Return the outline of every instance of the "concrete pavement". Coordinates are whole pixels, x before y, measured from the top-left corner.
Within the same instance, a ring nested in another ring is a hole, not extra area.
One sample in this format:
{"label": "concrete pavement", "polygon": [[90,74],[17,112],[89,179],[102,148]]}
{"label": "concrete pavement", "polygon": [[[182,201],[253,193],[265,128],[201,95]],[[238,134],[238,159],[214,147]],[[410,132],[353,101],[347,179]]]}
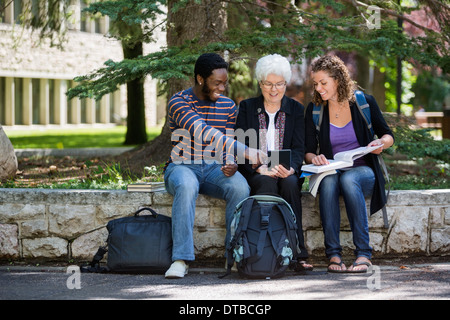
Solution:
{"label": "concrete pavement", "polygon": [[182,312],[187,302],[196,303],[214,303],[219,306],[216,312],[227,312],[223,307],[239,300],[259,300],[261,304],[272,304],[275,308],[277,300],[412,300],[420,299],[431,300],[450,300],[450,262],[442,261],[417,264],[406,264],[376,263],[371,273],[363,274],[334,274],[326,272],[326,266],[316,266],[314,271],[298,274],[290,272],[283,278],[267,280],[254,280],[242,279],[236,272],[223,279],[219,279],[218,275],[223,274],[224,269],[216,268],[191,268],[189,275],[182,279],[166,279],[161,275],[99,274],[78,273],[75,266],[54,267],[0,266],[0,300],[109,300],[114,299],[127,300],[150,299],[176,301],[176,305],[170,312]]}

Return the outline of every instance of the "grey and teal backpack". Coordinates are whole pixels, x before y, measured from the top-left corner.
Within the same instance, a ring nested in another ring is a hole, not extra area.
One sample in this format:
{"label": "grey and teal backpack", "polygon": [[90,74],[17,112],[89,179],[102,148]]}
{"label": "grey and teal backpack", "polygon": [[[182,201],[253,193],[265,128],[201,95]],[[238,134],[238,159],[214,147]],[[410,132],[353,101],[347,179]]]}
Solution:
{"label": "grey and teal backpack", "polygon": [[295,262],[300,250],[298,246],[296,217],[291,207],[282,197],[268,195],[255,195],[245,199],[237,205],[231,227],[231,239],[227,246],[227,272],[223,277],[229,274],[235,261],[239,275],[248,278],[275,278],[283,276],[291,263]]}

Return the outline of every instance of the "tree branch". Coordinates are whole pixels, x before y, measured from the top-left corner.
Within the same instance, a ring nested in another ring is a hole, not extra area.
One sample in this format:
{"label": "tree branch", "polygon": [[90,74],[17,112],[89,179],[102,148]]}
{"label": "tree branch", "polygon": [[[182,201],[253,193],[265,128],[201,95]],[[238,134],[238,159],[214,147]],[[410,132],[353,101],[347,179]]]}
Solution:
{"label": "tree branch", "polygon": [[[437,32],[431,29],[421,25],[415,22],[409,18],[392,10],[387,9],[379,7],[381,13],[382,12],[383,12],[391,16],[398,17],[396,18],[400,18],[405,21],[406,21],[412,25],[426,32],[429,32],[434,34],[438,34]],[[369,5],[360,1],[354,0],[342,0],[353,5],[359,10],[359,7],[363,7],[367,8],[371,5]]]}
{"label": "tree branch", "polygon": [[7,7],[11,5],[11,2],[12,4],[14,0],[10,0],[12,1],[9,1],[9,3],[6,3],[1,9],[0,7],[0,12],[3,12]]}

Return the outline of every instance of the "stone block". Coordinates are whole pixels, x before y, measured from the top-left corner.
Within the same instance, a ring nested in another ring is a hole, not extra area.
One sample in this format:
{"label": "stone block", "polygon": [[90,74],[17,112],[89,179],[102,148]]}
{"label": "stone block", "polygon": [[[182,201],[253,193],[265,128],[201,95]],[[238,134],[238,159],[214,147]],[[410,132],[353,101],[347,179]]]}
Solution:
{"label": "stone block", "polygon": [[99,205],[96,219],[97,225],[106,225],[110,221],[120,217],[131,216],[141,207],[137,205],[135,207],[127,205],[111,205]]}
{"label": "stone block", "polygon": [[172,207],[170,206],[163,206],[155,205],[151,207],[154,210],[159,214],[161,214],[170,217],[172,216]]}
{"label": "stone block", "polygon": [[152,203],[156,206],[171,206],[173,202],[173,196],[171,195],[167,192],[157,192],[153,194]]}
{"label": "stone block", "polygon": [[106,227],[93,231],[86,234],[82,235],[74,240],[71,244],[71,257],[75,259],[83,259],[90,262],[96,253],[99,247],[106,245],[106,241],[108,236],[108,232]]}
{"label": "stone block", "polygon": [[57,237],[44,237],[46,238],[26,239],[22,239],[23,257],[26,258],[49,258],[54,259],[63,257],[68,258],[68,241]]}
{"label": "stone block", "polygon": [[398,207],[394,208],[394,217],[391,223],[392,226],[387,244],[387,253],[413,253],[426,252],[428,233],[427,235],[428,225],[428,218],[429,208],[416,206],[417,207]]}
{"label": "stone block", "polygon": [[446,225],[450,225],[450,208],[449,208],[450,206],[448,206],[443,208],[444,214],[444,224]]}
{"label": "stone block", "polygon": [[21,235],[20,233],[21,238],[35,238],[48,236],[48,229],[47,222],[44,220],[30,220],[21,223]]}
{"label": "stone block", "polygon": [[0,156],[0,181],[5,179],[9,179],[15,176],[18,166],[17,158],[15,154],[13,146],[10,140],[4,131],[2,126],[0,124],[0,151],[1,149]]}
{"label": "stone block", "polygon": [[[384,229],[384,223],[383,214],[382,210],[380,210],[371,215],[369,214],[368,220],[369,228],[372,229]],[[389,207],[386,208],[389,225],[391,223],[393,219],[394,212],[393,208]],[[369,211],[369,207],[367,207],[368,209]]]}
{"label": "stone block", "polygon": [[207,229],[204,229],[200,231],[198,229],[194,230],[194,243],[196,258],[219,258],[224,257],[225,251],[225,239],[226,233],[225,229],[219,228],[211,228]]}
{"label": "stone block", "polygon": [[208,207],[196,207],[195,214],[195,226],[198,228],[205,228],[209,226],[210,226],[210,222],[209,209]]}
{"label": "stone block", "polygon": [[72,239],[80,235],[93,230],[96,226],[95,220],[96,214],[96,207],[89,205],[55,205],[49,205],[49,230],[50,234],[67,239]]}
{"label": "stone block", "polygon": [[370,241],[370,245],[373,249],[373,254],[380,253],[384,252],[383,251],[383,242],[384,238],[383,234],[376,232],[371,232],[369,233]]}
{"label": "stone block", "polygon": [[309,230],[305,232],[305,245],[309,254],[312,255],[317,255],[322,256],[325,254],[324,245],[324,236],[322,230]]}
{"label": "stone block", "polygon": [[216,207],[209,208],[209,214],[211,217],[211,226],[216,227],[220,227],[224,228],[226,227],[225,206],[219,207],[221,206],[214,206]]}
{"label": "stone block", "polygon": [[311,229],[322,228],[320,215],[318,210],[313,209],[303,206],[302,209],[302,220],[303,228],[304,230]]}
{"label": "stone block", "polygon": [[40,218],[44,218],[45,212],[45,204],[39,204],[23,202],[19,203],[13,202],[8,203],[3,203],[0,207],[0,222],[8,223],[11,222],[15,222],[19,220],[26,220]]}
{"label": "stone block", "polygon": [[446,226],[442,228],[440,228],[432,229],[430,235],[430,252],[433,253],[440,253],[445,254],[450,252],[450,226]]}
{"label": "stone block", "polygon": [[18,258],[20,254],[19,250],[18,231],[18,226],[13,224],[0,224],[0,259]]}

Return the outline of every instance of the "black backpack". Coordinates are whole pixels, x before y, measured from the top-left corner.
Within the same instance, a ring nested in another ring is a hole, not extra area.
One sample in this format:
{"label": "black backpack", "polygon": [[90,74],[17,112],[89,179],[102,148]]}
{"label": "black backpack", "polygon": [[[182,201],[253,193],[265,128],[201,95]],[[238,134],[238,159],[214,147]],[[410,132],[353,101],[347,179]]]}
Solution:
{"label": "black backpack", "polygon": [[275,278],[283,276],[291,263],[295,261],[300,251],[298,245],[296,217],[291,207],[283,198],[269,195],[255,195],[245,199],[237,205],[231,227],[231,239],[227,247],[227,273],[223,277],[229,274],[235,261],[239,275],[248,278]]}

